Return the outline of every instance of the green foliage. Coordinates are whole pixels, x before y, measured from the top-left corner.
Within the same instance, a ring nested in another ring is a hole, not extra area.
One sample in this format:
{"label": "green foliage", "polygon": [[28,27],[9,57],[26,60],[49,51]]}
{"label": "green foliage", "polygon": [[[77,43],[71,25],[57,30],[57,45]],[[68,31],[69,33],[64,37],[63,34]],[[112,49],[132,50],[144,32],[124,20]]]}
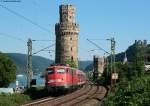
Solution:
{"label": "green foliage", "polygon": [[0,53],[0,87],[7,87],[11,82],[15,81],[16,77],[16,67],[14,63],[9,59],[11,58],[9,58],[4,54]]}
{"label": "green foliage", "polygon": [[150,103],[150,92],[149,94],[150,88],[150,78],[149,76],[150,74],[145,72],[144,67],[144,55],[145,51],[143,47],[141,46],[133,46],[135,47],[134,50],[133,62],[129,64],[116,63],[115,66],[116,66],[116,70],[119,74],[119,79],[117,84],[112,88],[111,93],[109,93],[108,97],[105,99],[104,104],[104,105],[109,106],[148,106]]}
{"label": "green foliage", "polygon": [[148,106],[150,103],[150,92],[149,94],[150,88],[150,79],[149,75],[145,75],[141,77],[139,77],[141,78],[137,77],[131,81],[127,82],[128,81],[121,81],[117,86],[112,89],[112,91],[105,100],[104,104],[107,106]]}
{"label": "green foliage", "polygon": [[135,76],[141,76],[143,74],[144,70],[144,60],[145,48],[143,47],[137,46],[136,44],[135,49],[134,56],[133,60],[134,58],[133,63],[133,70],[135,73],[134,72]]}
{"label": "green foliage", "polygon": [[[119,82],[123,80],[130,80],[128,81],[133,80],[131,79],[137,76],[140,76],[144,74],[144,61],[145,47],[141,46],[134,45],[133,47],[132,45],[132,50],[135,50],[133,51],[132,52],[133,56],[132,57],[133,62],[131,63],[124,64],[121,62],[117,62],[111,66],[114,67],[115,65],[115,72],[117,72],[119,76],[118,82]],[[109,65],[108,68],[109,72],[107,71],[107,67],[104,71],[102,78],[100,80],[101,84],[104,85],[108,85],[110,84],[111,76],[111,71],[110,73],[111,68],[110,70],[111,65]]]}
{"label": "green foliage", "polygon": [[[129,66],[130,65],[125,65],[120,62],[116,62],[116,63],[112,65],[113,70],[115,65],[115,69],[119,76],[119,79],[117,81],[118,83],[121,79],[122,80],[127,77],[130,77],[128,75],[131,70]],[[106,66],[105,68],[102,76],[98,81],[98,83],[100,83],[102,85],[107,86],[105,85],[110,85],[111,81],[111,74],[110,69],[111,71],[111,66],[109,63],[108,68],[108,70]]]}
{"label": "green foliage", "polygon": [[75,61],[71,60],[72,59],[68,59],[65,61],[66,64],[70,64],[68,65],[74,68],[77,68],[78,67]]}
{"label": "green foliage", "polygon": [[0,94],[0,106],[16,106],[16,105],[24,103],[32,99],[28,96],[23,94]]}

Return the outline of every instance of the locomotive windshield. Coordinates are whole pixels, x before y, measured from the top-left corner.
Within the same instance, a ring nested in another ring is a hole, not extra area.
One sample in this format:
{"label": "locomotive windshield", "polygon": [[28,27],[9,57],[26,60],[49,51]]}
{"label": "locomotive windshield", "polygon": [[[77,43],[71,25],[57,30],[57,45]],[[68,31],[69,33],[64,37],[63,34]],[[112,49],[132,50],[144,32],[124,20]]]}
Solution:
{"label": "locomotive windshield", "polygon": [[47,72],[49,74],[54,74],[54,70],[48,69]]}
{"label": "locomotive windshield", "polygon": [[58,68],[57,73],[64,74],[65,72],[65,70],[63,69],[59,69]]}

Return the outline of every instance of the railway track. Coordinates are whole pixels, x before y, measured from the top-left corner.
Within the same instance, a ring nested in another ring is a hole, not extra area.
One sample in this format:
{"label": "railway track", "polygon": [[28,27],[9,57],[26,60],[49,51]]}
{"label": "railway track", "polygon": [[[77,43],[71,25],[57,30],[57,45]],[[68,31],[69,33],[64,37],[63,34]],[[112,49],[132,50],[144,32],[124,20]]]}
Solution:
{"label": "railway track", "polygon": [[91,100],[94,100],[101,101],[104,97],[106,93],[106,89],[104,87],[100,86],[87,85],[85,86],[79,90],[78,90],[67,95],[64,95],[59,97],[51,98],[52,97],[42,99],[36,100],[32,102],[21,105],[22,106],[77,106],[84,105],[88,103],[90,103]]}

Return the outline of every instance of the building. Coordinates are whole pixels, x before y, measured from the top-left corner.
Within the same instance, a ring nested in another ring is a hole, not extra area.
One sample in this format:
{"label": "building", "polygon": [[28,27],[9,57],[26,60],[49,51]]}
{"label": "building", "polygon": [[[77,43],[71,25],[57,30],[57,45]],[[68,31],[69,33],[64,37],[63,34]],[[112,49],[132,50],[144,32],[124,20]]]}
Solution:
{"label": "building", "polygon": [[104,70],[104,64],[105,66],[104,58],[102,57],[94,56],[93,65],[94,69],[93,74],[93,79],[95,80],[102,75],[102,74]]}
{"label": "building", "polygon": [[146,47],[147,45],[147,40],[142,40],[144,41],[140,40],[135,40],[135,45],[141,47]]}
{"label": "building", "polygon": [[78,40],[79,26],[80,25],[76,24],[75,19],[75,7],[72,5],[60,5],[59,10],[60,19],[59,17],[59,23],[56,23],[55,27],[56,41],[56,48],[55,59],[55,63],[57,63],[66,64],[66,60],[69,60],[74,61],[77,66],[78,66]]}

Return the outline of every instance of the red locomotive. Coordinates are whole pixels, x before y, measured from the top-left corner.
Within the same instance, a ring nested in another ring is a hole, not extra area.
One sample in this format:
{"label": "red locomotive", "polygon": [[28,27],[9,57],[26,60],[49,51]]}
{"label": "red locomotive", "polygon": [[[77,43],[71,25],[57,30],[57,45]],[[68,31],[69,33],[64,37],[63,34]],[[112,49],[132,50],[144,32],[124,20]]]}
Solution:
{"label": "red locomotive", "polygon": [[86,83],[86,76],[84,72],[74,68],[69,67],[71,66],[59,65],[53,65],[55,66],[50,66],[46,69],[45,84],[48,91],[60,90],[64,90],[78,88],[80,86],[81,86]]}

